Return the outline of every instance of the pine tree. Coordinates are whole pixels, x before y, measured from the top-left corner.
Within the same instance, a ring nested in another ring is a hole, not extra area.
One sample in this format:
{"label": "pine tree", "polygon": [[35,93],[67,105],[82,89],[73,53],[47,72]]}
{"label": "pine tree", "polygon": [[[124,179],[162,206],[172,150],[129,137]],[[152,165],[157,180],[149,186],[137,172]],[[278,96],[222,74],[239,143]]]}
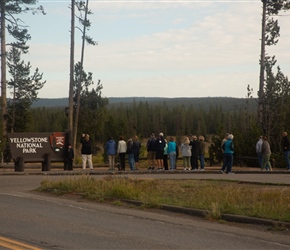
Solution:
{"label": "pine tree", "polygon": [[[1,15],[0,19],[1,27],[0,32],[1,30],[1,54],[1,95],[2,127],[2,136],[5,140],[7,131],[7,117],[8,119],[7,110],[7,106],[6,85],[7,81],[6,76],[6,57],[7,55],[6,50],[6,46],[11,46],[17,48],[23,52],[23,53],[27,53],[29,46],[25,43],[31,38],[27,29],[23,25],[22,20],[18,18],[18,15],[29,12],[32,12],[32,14],[39,12],[45,14],[42,6],[34,8],[29,6],[35,5],[38,2],[35,0],[0,0],[0,9]],[[7,44],[6,41],[6,35],[7,33],[14,39],[11,43]]]}
{"label": "pine tree", "polygon": [[12,100],[8,104],[8,112],[9,116],[8,121],[8,131],[13,132],[23,132],[29,126],[28,121],[29,123],[29,110],[31,106],[33,101],[37,100],[38,91],[43,87],[45,83],[42,79],[43,74],[39,73],[38,67],[36,68],[34,74],[30,77],[31,66],[29,61],[27,65],[21,59],[21,51],[13,46],[9,52],[8,51],[7,57],[9,72],[11,76],[10,80],[7,82],[8,88],[12,90]]}

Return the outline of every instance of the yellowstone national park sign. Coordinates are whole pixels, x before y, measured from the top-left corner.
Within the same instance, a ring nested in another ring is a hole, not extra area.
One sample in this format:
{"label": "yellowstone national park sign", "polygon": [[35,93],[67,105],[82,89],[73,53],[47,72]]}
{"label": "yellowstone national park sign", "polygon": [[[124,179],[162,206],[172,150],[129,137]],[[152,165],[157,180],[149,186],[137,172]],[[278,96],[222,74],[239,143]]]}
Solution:
{"label": "yellowstone national park sign", "polygon": [[67,133],[61,132],[52,132],[50,133],[8,133],[8,137],[9,145],[12,157],[15,160],[20,157],[24,157],[23,158],[25,162],[30,162],[44,161],[48,154],[49,154],[51,161],[65,161],[65,152],[67,144]]}

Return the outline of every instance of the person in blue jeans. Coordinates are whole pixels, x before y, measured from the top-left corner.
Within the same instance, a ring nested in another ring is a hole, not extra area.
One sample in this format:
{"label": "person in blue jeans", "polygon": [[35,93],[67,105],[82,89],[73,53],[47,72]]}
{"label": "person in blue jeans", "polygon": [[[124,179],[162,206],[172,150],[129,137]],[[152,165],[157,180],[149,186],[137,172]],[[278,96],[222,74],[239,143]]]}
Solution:
{"label": "person in blue jeans", "polygon": [[126,152],[128,156],[128,161],[130,168],[130,170],[135,170],[135,163],[134,159],[133,146],[133,141],[130,137],[130,139],[128,139],[127,146],[127,152]]}
{"label": "person in blue jeans", "polygon": [[289,140],[287,134],[287,132],[283,132],[282,135],[282,142],[283,154],[285,159],[286,165],[287,170],[290,170],[290,162],[289,158],[290,152],[290,145]]}
{"label": "person in blue jeans", "polygon": [[108,158],[109,164],[109,169],[110,171],[114,171],[115,167],[115,156],[117,153],[116,147],[116,143],[112,136],[111,135],[106,143],[105,147]]}
{"label": "person in blue jeans", "polygon": [[234,145],[233,140],[234,136],[231,134],[229,134],[228,137],[227,141],[225,141],[222,147],[223,147],[224,153],[224,162],[221,171],[221,173],[224,173],[225,171],[225,169],[227,169],[226,172],[228,174],[233,174],[232,169],[233,161]]}
{"label": "person in blue jeans", "polygon": [[174,141],[174,137],[170,137],[168,144],[167,152],[169,157],[170,166],[170,170],[175,170],[176,168],[176,142]]}
{"label": "person in blue jeans", "polygon": [[259,165],[262,170],[262,148],[263,140],[263,136],[260,136],[260,137],[257,143],[256,144],[256,151],[258,158]]}
{"label": "person in blue jeans", "polygon": [[205,160],[204,158],[205,150],[206,145],[204,140],[205,140],[204,136],[200,135],[202,136],[199,136],[199,154],[200,166],[200,170],[202,171],[204,170]]}

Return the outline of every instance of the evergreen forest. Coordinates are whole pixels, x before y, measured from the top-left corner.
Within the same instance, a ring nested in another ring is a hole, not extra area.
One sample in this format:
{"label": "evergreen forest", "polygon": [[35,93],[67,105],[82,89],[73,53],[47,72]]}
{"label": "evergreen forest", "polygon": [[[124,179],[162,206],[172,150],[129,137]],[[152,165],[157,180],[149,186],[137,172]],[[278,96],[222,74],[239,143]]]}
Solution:
{"label": "evergreen forest", "polygon": [[[256,124],[257,116],[257,100],[253,98],[243,98],[210,97],[206,98],[113,98],[112,104],[108,97],[106,107],[102,109],[102,118],[94,118],[88,114],[80,119],[78,139],[82,132],[89,133],[95,143],[94,144],[95,154],[105,142],[110,135],[117,141],[121,134],[127,139],[137,134],[142,141],[146,140],[153,131],[156,134],[163,132],[165,136],[174,136],[180,145],[182,137],[190,134],[203,135],[211,146],[208,153],[219,162],[221,160],[220,149],[220,143],[225,133],[229,132],[234,134],[235,148],[235,155],[255,156],[255,145],[260,134],[258,127]],[[31,110],[31,123],[29,127],[29,132],[38,132],[67,131],[68,125],[68,121],[65,107],[58,106],[54,107],[47,103],[48,107],[35,105]],[[58,102],[54,100],[55,106]]]}

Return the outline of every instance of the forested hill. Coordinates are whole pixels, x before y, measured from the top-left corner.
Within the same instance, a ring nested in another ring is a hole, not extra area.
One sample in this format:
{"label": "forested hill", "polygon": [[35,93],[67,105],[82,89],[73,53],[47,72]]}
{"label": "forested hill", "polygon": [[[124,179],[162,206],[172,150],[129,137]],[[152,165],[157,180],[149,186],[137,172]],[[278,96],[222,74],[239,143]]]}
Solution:
{"label": "forested hill", "polygon": [[[186,107],[192,106],[202,108],[206,110],[211,107],[221,107],[225,111],[240,109],[247,107],[250,110],[256,110],[257,106],[257,99],[222,97],[213,97],[191,98],[173,98],[151,97],[109,97],[109,107],[119,106],[121,104],[125,106],[130,105],[134,103],[137,104],[141,102],[146,103],[150,105],[161,105],[165,103],[168,107],[173,107],[177,105],[183,105]],[[68,98],[41,98],[33,103],[32,107],[68,107]]]}

